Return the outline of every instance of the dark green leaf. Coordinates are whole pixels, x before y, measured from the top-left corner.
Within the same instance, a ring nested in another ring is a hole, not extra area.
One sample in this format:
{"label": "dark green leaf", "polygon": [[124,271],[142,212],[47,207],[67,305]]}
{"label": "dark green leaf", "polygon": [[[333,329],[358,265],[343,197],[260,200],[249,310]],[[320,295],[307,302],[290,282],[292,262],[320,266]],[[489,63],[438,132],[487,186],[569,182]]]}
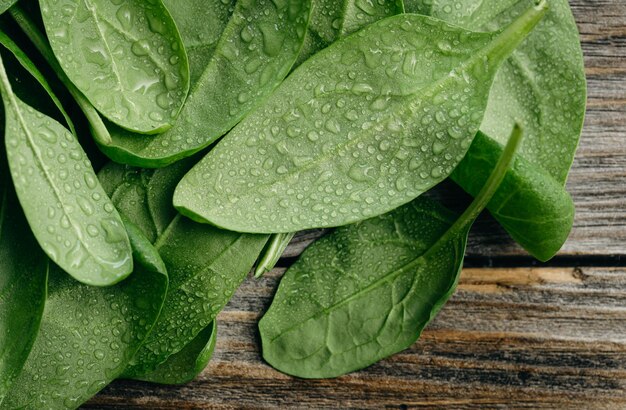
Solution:
{"label": "dark green leaf", "polygon": [[167,276],[160,272],[152,272],[137,261],[135,271],[128,279],[114,286],[101,288],[84,285],[74,281],[57,268],[51,269],[49,281],[49,293],[39,334],[24,368],[2,406],[9,408],[41,409],[46,408],[75,408],[95,394],[114,379],[120,376],[151,330],[161,310],[167,289]]}
{"label": "dark green leaf", "polygon": [[217,334],[217,327],[215,321],[204,329],[186,346],[180,351],[172,355],[163,363],[158,366],[155,370],[136,377],[134,379],[161,384],[184,384],[190,382],[198,376],[205,368],[212,357],[215,346]]}
{"label": "dark green leaf", "polygon": [[186,160],[160,170],[140,170],[112,163],[103,169],[99,175],[103,185],[121,212],[143,230],[145,234],[155,245],[166,265],[170,278],[170,287],[162,314],[151,335],[134,360],[132,365],[123,375],[128,378],[139,377],[151,371],[191,342],[199,332],[212,322],[247,275],[267,241],[267,235],[252,235],[223,231],[207,225],[198,224],[179,215],[171,205],[173,191],[177,183],[193,162]]}
{"label": "dark green leaf", "polygon": [[55,120],[40,113],[22,102],[14,95],[3,66],[0,64],[0,82],[6,115],[5,143],[9,165],[17,194],[27,219],[40,245],[51,259],[76,279],[87,284],[104,286],[116,283],[128,276],[132,270],[131,250],[128,238],[118,213],[100,185],[86,155],[74,136]]}
{"label": "dark green leaf", "polygon": [[131,0],[120,2],[85,0],[40,0],[41,12],[51,46],[59,62],[70,79],[87,98],[103,115],[124,128],[143,133],[163,132],[171,127],[183,105],[189,89],[189,68],[186,52],[175,24],[169,13],[160,0],[149,1]]}
{"label": "dark green leaf", "polygon": [[[545,261],[553,257],[566,240],[571,230],[574,218],[574,205],[572,199],[562,185],[541,168],[527,161],[519,154],[487,208],[491,213],[515,240],[539,260]],[[499,143],[479,132],[466,156],[452,174],[452,179],[457,182],[471,195],[476,195],[485,182],[502,153],[503,148]]]}
{"label": "dark green leaf", "polygon": [[[194,58],[194,63],[205,64],[208,59],[209,64],[201,68],[192,67],[196,81],[191,88],[189,97],[174,128],[155,137],[147,137],[126,132],[117,128],[111,128],[112,142],[100,141],[102,150],[116,161],[144,167],[162,167],[204,149],[228,131],[251,111],[264,101],[289,72],[300,51],[308,22],[310,5],[309,0],[287,0],[283,1],[239,1],[215,48],[209,47],[205,50],[209,57]],[[199,0],[187,0],[169,4],[170,9],[180,8],[174,15],[186,14],[195,10],[203,13],[193,17],[199,21],[206,21],[215,17],[206,17],[217,7],[220,16],[225,17],[230,13],[225,9],[231,3],[212,0],[210,7],[198,6]],[[195,33],[194,25],[182,25],[183,36],[188,42]],[[217,30],[208,34],[200,43],[213,42]]]}
{"label": "dark green leaf", "polygon": [[499,66],[546,12],[546,4],[529,9],[503,31],[496,33],[473,33],[432,18],[406,14],[379,21],[337,42],[308,60],[282,83],[266,104],[238,124],[178,185],[173,203],[184,215],[228,229],[245,232],[278,233],[320,227],[339,226],[382,214],[410,201],[446,178],[463,158],[482,120],[492,80]]}
{"label": "dark green leaf", "polygon": [[12,186],[5,165],[4,155],[0,154],[1,161],[0,190],[0,262],[0,323],[0,404],[25,363],[30,352],[38,332],[46,296],[46,286],[48,266],[48,259],[40,249],[27,224]]}
{"label": "dark green leaf", "polygon": [[278,370],[304,378],[335,377],[364,367],[410,346],[455,290],[462,265],[468,232],[474,220],[487,204],[503,179],[521,139],[521,131],[516,129],[496,168],[474,202],[456,222],[450,212],[435,202],[422,198],[382,216],[339,229],[310,246],[284,276],[271,307],[259,323],[265,359]]}

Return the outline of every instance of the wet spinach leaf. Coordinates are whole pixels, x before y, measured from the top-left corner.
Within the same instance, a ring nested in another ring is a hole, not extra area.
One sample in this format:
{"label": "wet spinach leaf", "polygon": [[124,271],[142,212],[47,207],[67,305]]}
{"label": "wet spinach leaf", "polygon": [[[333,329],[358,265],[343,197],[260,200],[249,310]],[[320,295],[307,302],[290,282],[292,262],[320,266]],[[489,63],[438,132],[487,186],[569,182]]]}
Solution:
{"label": "wet spinach leaf", "polygon": [[4,13],[16,3],[17,3],[17,0],[0,0],[0,14]]}
{"label": "wet spinach leaf", "polygon": [[[209,64],[191,68],[197,81],[192,85],[188,99],[175,126],[167,132],[153,137],[143,137],[111,126],[112,141],[99,141],[102,150],[115,161],[143,167],[162,167],[204,149],[228,131],[251,111],[264,101],[289,72],[300,51],[308,23],[310,0],[290,0],[288,1],[262,2],[238,1],[236,6],[216,45],[204,48],[205,55],[191,60],[197,64]],[[187,0],[169,4],[175,15],[186,14],[191,10],[201,11],[203,16],[217,8],[222,19],[229,14],[226,8],[232,3],[215,0],[209,1],[210,7],[198,6],[199,0]],[[192,48],[196,41],[195,25],[181,25],[183,37]],[[200,43],[213,42],[217,31],[206,34]]]}
{"label": "wet spinach leaf", "polygon": [[383,18],[395,15],[405,11],[401,0],[382,0],[378,1],[360,0],[316,0],[314,4],[304,45],[298,60],[296,67],[316,53],[332,44],[337,40]]}
{"label": "wet spinach leaf", "polygon": [[82,0],[40,0],[41,12],[50,44],[65,73],[94,106],[106,117],[123,128],[142,133],[156,133],[165,131],[171,127],[182,107],[189,88],[189,68],[186,52],[175,24],[161,0],[150,1],[132,0],[121,2]]}
{"label": "wet spinach leaf", "polygon": [[146,381],[161,384],[175,385],[188,383],[195,379],[207,366],[213,354],[217,336],[217,326],[215,321],[199,333],[190,343],[177,353],[170,356],[165,362],[161,364],[154,370],[135,377],[136,380]]}
{"label": "wet spinach leaf", "polygon": [[15,193],[11,184],[3,153],[0,157],[0,242],[0,300],[0,373],[0,404],[26,361],[38,332],[45,301],[48,266],[48,259],[40,249],[24,217]]}
{"label": "wet spinach leaf", "polygon": [[309,59],[284,81],[266,104],[242,121],[180,182],[174,197],[174,203],[180,212],[196,220],[241,232],[278,233],[320,227],[339,226],[382,214],[410,201],[447,177],[463,158],[482,120],[492,80],[500,64],[531,30],[546,12],[546,2],[529,9],[504,30],[496,33],[473,33],[432,18],[406,14],[385,19],[337,42]]}
{"label": "wet spinach leaf", "polygon": [[116,283],[128,276],[132,270],[132,261],[129,240],[116,210],[99,183],[88,159],[75,137],[59,123],[20,101],[13,92],[3,65],[0,59],[0,83],[6,115],[5,143],[10,170],[17,194],[29,224],[39,243],[50,258],[72,276],[83,283],[102,286]]}
{"label": "wet spinach leaf", "polygon": [[105,167],[99,175],[104,187],[121,213],[136,224],[154,244],[166,265],[170,279],[170,286],[163,311],[153,331],[124,374],[126,378],[139,378],[153,371],[172,355],[180,351],[214,320],[251,269],[267,240],[267,236],[235,233],[196,223],[178,214],[171,204],[174,189],[177,183],[196,160],[180,161],[169,167],[157,170],[142,170],[112,163]]}
{"label": "wet spinach leaf", "polygon": [[475,219],[485,207],[503,179],[521,139],[521,131],[516,127],[498,164],[474,202],[456,221],[451,213],[434,201],[420,198],[388,214],[337,230],[309,247],[284,276],[271,307],[259,323],[265,360],[281,371],[304,378],[335,377],[364,367],[408,347],[416,341],[423,328],[429,323],[454,291],[462,267],[468,233]]}
{"label": "wet spinach leaf", "polygon": [[48,285],[49,290],[40,330],[31,353],[23,369],[3,403],[8,408],[40,409],[45,408],[75,408],[95,394],[114,379],[120,376],[151,330],[161,310],[167,289],[167,275],[162,272],[155,272],[137,260],[135,264],[135,272],[126,280],[114,286],[102,288],[80,284],[66,275],[57,267],[51,267]]}
{"label": "wet spinach leaf", "polygon": [[[527,135],[519,154],[532,164],[544,169],[558,182],[564,185],[577,147],[583,123],[586,103],[586,84],[582,52],[577,28],[567,0],[551,0],[546,15],[524,42],[516,49],[503,65],[495,78],[481,130],[487,135],[504,144],[508,136],[508,131],[514,122],[521,122]],[[464,27],[485,30],[495,30],[506,26],[525,8],[533,4],[535,0],[504,0],[470,1],[461,9],[454,7],[456,0],[431,0],[430,15]]]}

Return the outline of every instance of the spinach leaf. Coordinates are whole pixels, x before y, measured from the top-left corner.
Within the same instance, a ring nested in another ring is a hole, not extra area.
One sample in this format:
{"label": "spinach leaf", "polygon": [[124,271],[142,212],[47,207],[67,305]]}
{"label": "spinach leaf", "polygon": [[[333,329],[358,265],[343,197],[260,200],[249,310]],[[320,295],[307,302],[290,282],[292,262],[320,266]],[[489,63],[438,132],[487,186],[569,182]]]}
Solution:
{"label": "spinach leaf", "polygon": [[420,198],[388,214],[337,230],[309,247],[298,262],[289,269],[282,280],[272,305],[259,324],[265,359],[278,370],[304,378],[335,377],[364,367],[410,346],[455,290],[462,266],[468,233],[475,219],[485,207],[503,179],[521,139],[521,130],[516,128],[496,168],[474,202],[455,222],[450,212],[426,198]]}
{"label": "spinach leaf", "polygon": [[[206,48],[207,57],[196,58],[195,62],[203,64],[210,57],[209,64],[200,68],[192,66],[192,72],[203,71],[192,86],[188,99],[175,126],[169,131],[154,137],[142,137],[114,127],[111,128],[112,142],[99,141],[102,150],[115,161],[143,167],[162,167],[204,149],[228,131],[251,111],[264,101],[289,72],[300,51],[308,21],[310,6],[309,0],[270,1],[256,2],[247,0],[238,2],[216,46]],[[194,10],[204,10],[200,0],[187,0],[169,4],[171,9],[180,9],[174,15],[186,14]],[[193,25],[181,27],[191,33],[182,36],[188,39],[197,34]],[[201,14],[204,15],[216,7],[225,7],[228,3],[215,5]],[[207,39],[201,39],[202,43],[212,41],[215,37],[210,34]],[[220,15],[224,17],[228,14],[222,11]],[[210,4],[221,2],[213,0]]]}
{"label": "spinach leaf", "polygon": [[408,13],[414,13],[426,15],[430,15],[432,6],[433,0],[404,0],[405,11]]}
{"label": "spinach leaf", "polygon": [[6,115],[5,143],[9,165],[18,197],[28,221],[39,243],[50,258],[76,279],[87,284],[103,286],[116,283],[128,276],[132,270],[132,264],[130,244],[118,213],[100,185],[86,155],[72,134],[56,121],[36,111],[22,102],[14,95],[1,59],[0,60],[0,83]]}
{"label": "spinach leaf", "polygon": [[98,112],[77,87],[71,81],[65,73],[54,55],[47,39],[40,30],[36,23],[30,17],[29,12],[24,10],[18,4],[11,8],[9,12],[22,31],[26,34],[29,39],[54,71],[58,78],[67,89],[78,105],[87,119],[91,128],[91,132],[96,139],[103,141],[110,141],[111,139],[109,132]]}
{"label": "spinach leaf", "polygon": [[[487,207],[491,213],[515,240],[539,260],[545,261],[553,257],[560,249],[570,233],[574,218],[574,205],[572,199],[562,185],[541,168],[527,161],[518,154],[516,160]],[[476,195],[484,184],[504,148],[496,141],[479,132],[465,157],[451,175],[452,179],[458,183],[471,195]]]}
{"label": "spinach leaf", "polygon": [[[547,14],[525,41],[518,47],[504,64],[496,76],[483,122],[480,128],[484,133],[502,143],[506,140],[508,131],[514,122],[521,122],[527,135],[519,154],[532,164],[544,169],[558,182],[564,185],[577,147],[583,123],[586,103],[586,84],[583,60],[578,31],[567,0],[552,0]],[[431,0],[430,15],[463,27],[493,30],[506,26],[520,11],[532,4],[535,0],[470,0],[460,8],[454,7],[456,0]]]}
{"label": "spinach leaf", "polygon": [[112,163],[105,167],[99,175],[105,189],[109,193],[120,212],[135,223],[155,245],[166,265],[170,278],[170,286],[163,311],[153,331],[124,374],[126,378],[140,377],[154,370],[171,356],[185,347],[206,327],[212,322],[244,279],[267,241],[267,236],[243,234],[225,231],[206,225],[198,224],[181,216],[171,205],[173,190],[180,179],[195,161],[190,159],[159,170],[140,170]]}
{"label": "spinach leaf", "polygon": [[501,63],[544,15],[547,7],[544,3],[527,11],[503,31],[496,33],[472,33],[432,18],[406,14],[385,19],[337,42],[308,60],[283,82],[267,103],[235,127],[178,185],[173,202],[182,213],[198,221],[207,221],[219,227],[243,232],[276,233],[347,224],[384,213],[410,201],[447,177],[462,159],[479,127],[486,105],[492,79]]}
{"label": "spinach leaf", "polygon": [[30,230],[21,210],[4,163],[6,159],[0,154],[2,176],[0,174],[0,262],[0,320],[0,404],[26,361],[38,332],[45,301],[48,264],[48,260],[40,249]]}
{"label": "spinach leaf", "polygon": [[378,1],[362,0],[317,0],[314,4],[304,46],[298,59],[297,66],[316,53],[332,44],[338,39],[359,30],[367,25],[386,17],[392,16],[404,12],[404,8],[401,0],[382,0]]}
{"label": "spinach leaf", "polygon": [[194,379],[205,369],[213,354],[215,346],[217,334],[217,327],[215,321],[204,329],[186,346],[180,351],[172,355],[163,363],[158,366],[155,370],[136,377],[136,380],[146,381],[161,384],[184,384],[190,382]]}
{"label": "spinach leaf", "polygon": [[12,39],[0,28],[0,42],[16,59],[21,65],[40,85],[48,95],[62,115],[72,134],[77,135],[73,121],[52,89],[45,77],[32,61]]}
{"label": "spinach leaf", "polygon": [[142,133],[156,133],[165,131],[171,127],[182,107],[189,88],[189,70],[186,52],[175,24],[169,13],[160,0],[149,1],[133,0],[120,2],[85,0],[40,0],[41,13],[51,47],[68,77],[97,109],[107,118],[124,128]]}
{"label": "spinach leaf", "polygon": [[121,374],[152,328],[161,310],[167,289],[167,275],[163,272],[152,271],[150,266],[143,266],[138,259],[135,264],[135,272],[126,280],[114,286],[101,288],[84,285],[73,280],[56,267],[51,268],[48,285],[49,291],[39,334],[26,364],[3,403],[8,408],[76,408]]}
{"label": "spinach leaf", "polygon": [[0,0],[0,14],[4,13],[16,3],[17,3],[18,0]]}

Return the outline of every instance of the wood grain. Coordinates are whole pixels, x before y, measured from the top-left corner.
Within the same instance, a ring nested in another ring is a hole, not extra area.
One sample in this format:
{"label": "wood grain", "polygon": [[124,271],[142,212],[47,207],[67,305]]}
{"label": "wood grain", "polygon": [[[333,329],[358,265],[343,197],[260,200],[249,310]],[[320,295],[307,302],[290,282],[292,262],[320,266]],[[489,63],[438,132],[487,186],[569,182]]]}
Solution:
{"label": "wood grain", "polygon": [[256,323],[269,304],[283,270],[275,270],[260,280],[248,280],[219,317],[218,338],[215,356],[207,369],[194,383],[180,387],[164,387],[135,382],[116,382],[94,399],[86,408],[112,408],[123,403],[124,407],[161,409],[250,407],[336,407],[355,408],[456,406],[460,408],[478,404],[482,407],[507,406],[549,407],[626,408],[626,268],[523,268],[519,269],[468,269],[463,272],[458,292],[428,327],[418,342],[409,349],[362,371],[333,380],[301,380],[282,375],[263,362],[260,354]]}
{"label": "wood grain", "polygon": [[[589,260],[604,264],[624,265],[622,257],[626,255],[626,0],[574,0],[570,2],[579,26],[585,55],[589,100],[584,132],[568,184],[578,210],[571,238],[551,267],[519,268],[477,268],[464,270],[459,290],[413,347],[366,369],[334,380],[305,381],[279,374],[262,361],[256,325],[261,314],[266,311],[283,270],[278,268],[260,280],[248,279],[219,318],[218,341],[214,359],[199,379],[185,386],[168,387],[118,380],[87,404],[84,408],[191,409],[218,408],[382,408],[444,407],[465,408],[626,408],[626,267],[584,266]],[[476,224],[469,245],[468,256],[489,263],[488,259],[512,260],[529,265],[525,255],[487,215]],[[283,265],[287,264],[324,231],[300,233],[288,250]],[[450,184],[443,188],[458,202],[467,197]]]}

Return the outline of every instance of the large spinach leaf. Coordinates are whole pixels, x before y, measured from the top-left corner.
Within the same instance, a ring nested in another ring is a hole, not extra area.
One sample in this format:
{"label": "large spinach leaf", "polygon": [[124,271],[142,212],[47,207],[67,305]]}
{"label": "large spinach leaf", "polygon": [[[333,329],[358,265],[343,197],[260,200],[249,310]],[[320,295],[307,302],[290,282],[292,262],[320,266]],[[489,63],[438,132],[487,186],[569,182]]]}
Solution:
{"label": "large spinach leaf", "polygon": [[[56,267],[51,268],[48,285],[49,290],[39,334],[26,364],[3,403],[3,407],[36,409],[49,408],[75,408],[95,394],[114,379],[120,376],[151,330],[161,310],[167,289],[167,275],[163,272],[156,272],[150,269],[159,263],[144,266],[141,259],[136,259],[134,274],[122,283],[109,287],[101,288],[84,285],[73,280]],[[145,246],[147,240],[132,236]],[[156,252],[151,254],[158,257]]]}
{"label": "large spinach leaf", "polygon": [[491,82],[500,64],[532,29],[545,13],[547,5],[543,4],[529,9],[503,31],[496,33],[472,33],[432,18],[406,14],[385,19],[337,42],[305,62],[281,85],[266,104],[235,127],[179,184],[174,197],[175,206],[186,216],[228,229],[247,232],[286,232],[318,227],[338,226],[385,213],[415,198],[448,176],[464,156],[482,120]]}
{"label": "large spinach leaf", "polygon": [[271,365],[284,372],[306,378],[335,377],[364,367],[410,346],[455,290],[462,265],[468,232],[474,220],[487,204],[505,175],[521,138],[521,131],[516,128],[498,164],[474,202],[455,222],[452,214],[436,203],[425,198],[420,198],[388,214],[337,230],[317,242],[305,251],[299,261],[290,268],[283,278],[271,307],[259,323],[264,357]]}
{"label": "large spinach leaf", "polygon": [[0,404],[26,361],[38,332],[46,296],[46,286],[48,266],[48,259],[40,249],[27,224],[12,186],[5,162],[4,154],[0,154],[0,219],[0,291],[0,371]]}
{"label": "large spinach leaf", "polygon": [[65,73],[95,107],[110,120],[127,129],[143,133],[153,133],[162,132],[170,128],[183,105],[189,88],[189,68],[186,52],[175,24],[169,13],[160,0],[145,1],[131,0],[120,2],[85,0],[40,0],[41,12],[50,44]]}
{"label": "large spinach leaf", "polygon": [[78,280],[91,285],[108,285],[117,283],[132,272],[132,261],[129,240],[116,210],[99,183],[88,159],[75,137],[60,124],[20,101],[13,92],[3,65],[0,59],[0,83],[6,115],[5,143],[9,165],[17,194],[27,219],[39,243],[51,259]]}
{"label": "large spinach leaf", "polygon": [[[268,96],[288,73],[299,53],[307,26],[310,9],[310,0],[268,1],[258,1],[240,0],[237,4],[216,46],[205,47],[203,57],[191,60],[202,67],[192,67],[196,81],[192,86],[189,97],[174,128],[153,138],[132,134],[115,127],[111,128],[112,141],[99,141],[104,152],[116,161],[144,167],[158,167],[165,166],[205,148],[228,131]],[[196,0],[187,0],[168,3],[174,15],[187,15],[195,10],[202,13],[194,19],[202,19],[217,8],[220,21],[229,14],[227,7],[231,4],[220,0],[212,0],[209,7],[198,5],[206,3]],[[183,36],[191,46],[197,43],[196,25],[181,25]],[[199,42],[213,44],[218,30],[200,34],[207,35]],[[214,16],[206,18],[214,20]]]}
{"label": "large spinach leaf", "polygon": [[111,196],[119,211],[135,223],[155,245],[166,265],[170,278],[170,286],[164,309],[154,330],[125,373],[123,377],[139,378],[151,372],[160,364],[189,344],[200,332],[212,322],[244,279],[267,241],[267,236],[235,233],[196,223],[181,216],[171,205],[173,190],[180,179],[191,166],[193,160],[187,160],[159,170],[141,170],[112,163],[104,168],[99,175],[104,187]]}

